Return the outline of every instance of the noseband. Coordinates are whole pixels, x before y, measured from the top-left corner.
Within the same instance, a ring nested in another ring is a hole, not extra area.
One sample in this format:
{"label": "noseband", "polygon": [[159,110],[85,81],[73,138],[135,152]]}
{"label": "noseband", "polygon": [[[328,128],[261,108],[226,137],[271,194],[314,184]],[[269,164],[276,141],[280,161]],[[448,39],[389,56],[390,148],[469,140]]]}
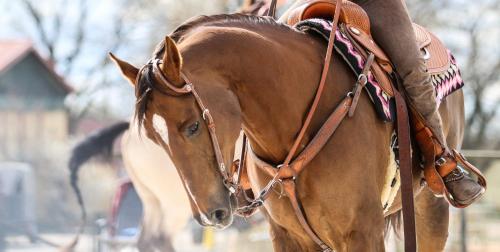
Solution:
{"label": "noseband", "polygon": [[[238,187],[237,183],[234,184],[225,165],[221,149],[217,139],[215,123],[209,109],[204,104],[201,98],[198,94],[192,83],[185,75],[181,73],[181,76],[185,84],[180,88],[173,85],[169,82],[160,68],[160,64],[163,64],[163,61],[159,59],[151,59],[146,65],[141,68],[137,77],[137,83],[144,70],[148,65],[152,65],[154,75],[158,81],[165,86],[176,95],[180,95],[191,94],[194,98],[201,112],[203,120],[208,128],[213,148],[218,166],[218,170],[223,178],[223,184],[233,195]],[[173,95],[155,87],[155,90],[165,95],[173,96]]]}

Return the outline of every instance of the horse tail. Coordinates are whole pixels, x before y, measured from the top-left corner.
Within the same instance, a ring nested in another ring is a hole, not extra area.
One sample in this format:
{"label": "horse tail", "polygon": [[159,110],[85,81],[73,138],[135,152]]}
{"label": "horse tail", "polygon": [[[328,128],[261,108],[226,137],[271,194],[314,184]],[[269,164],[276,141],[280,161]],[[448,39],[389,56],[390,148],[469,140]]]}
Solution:
{"label": "horse tail", "polygon": [[79,232],[82,233],[86,221],[87,215],[81,192],[78,186],[78,172],[81,166],[93,157],[98,156],[104,157],[108,161],[112,154],[112,150],[113,144],[116,138],[129,128],[129,122],[120,122],[93,133],[88,137],[79,143],[72,149],[72,153],[68,165],[70,172],[70,184],[76,196],[81,212],[81,219],[82,223]]}
{"label": "horse tail", "polygon": [[391,230],[394,231],[395,234],[397,238],[401,238],[402,217],[402,210],[399,210],[385,217],[385,227],[384,236],[387,237],[387,236]]}

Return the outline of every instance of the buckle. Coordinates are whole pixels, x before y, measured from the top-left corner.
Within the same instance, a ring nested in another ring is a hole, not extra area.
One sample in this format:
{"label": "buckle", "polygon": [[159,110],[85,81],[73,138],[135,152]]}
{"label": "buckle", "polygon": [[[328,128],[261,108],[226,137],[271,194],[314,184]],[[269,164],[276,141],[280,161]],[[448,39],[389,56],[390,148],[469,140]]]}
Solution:
{"label": "buckle", "polygon": [[359,84],[361,84],[363,86],[367,84],[368,80],[367,75],[366,75],[363,73],[358,76],[358,80],[357,80]]}
{"label": "buckle", "polygon": [[442,157],[441,157],[437,160],[436,160],[435,164],[438,166],[442,166],[447,162],[446,158]]}
{"label": "buckle", "polygon": [[207,120],[208,116],[210,116],[210,113],[208,109],[204,109],[202,113],[202,118],[205,120]]}
{"label": "buckle", "polygon": [[425,47],[421,49],[423,52],[423,56],[422,54],[423,59],[427,61],[428,60],[431,58],[431,54],[430,53],[426,47]]}

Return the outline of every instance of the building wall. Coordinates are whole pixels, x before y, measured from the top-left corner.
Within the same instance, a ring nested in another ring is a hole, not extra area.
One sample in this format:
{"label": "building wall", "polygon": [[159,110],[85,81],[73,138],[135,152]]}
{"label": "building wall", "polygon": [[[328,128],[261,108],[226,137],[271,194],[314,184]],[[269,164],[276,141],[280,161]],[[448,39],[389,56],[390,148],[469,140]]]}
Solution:
{"label": "building wall", "polygon": [[68,133],[68,117],[67,112],[63,109],[45,111],[41,110],[37,111],[5,110],[0,110],[0,118],[2,118],[2,124],[0,127],[0,159],[7,160],[26,161],[30,161],[44,156],[57,154],[52,146],[66,144]]}
{"label": "building wall", "polygon": [[53,75],[47,67],[34,52],[30,52],[14,65],[0,73],[0,160],[31,161],[43,161],[58,154],[55,147],[66,143],[68,132],[68,116],[64,106],[64,99],[67,92],[59,79]]}

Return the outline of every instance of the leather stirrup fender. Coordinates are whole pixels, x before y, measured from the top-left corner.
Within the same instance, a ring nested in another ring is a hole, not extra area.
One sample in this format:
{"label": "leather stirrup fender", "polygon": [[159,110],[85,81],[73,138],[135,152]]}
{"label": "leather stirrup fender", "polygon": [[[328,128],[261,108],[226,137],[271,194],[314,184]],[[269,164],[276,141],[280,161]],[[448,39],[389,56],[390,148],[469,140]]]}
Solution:
{"label": "leather stirrup fender", "polygon": [[[431,191],[436,195],[441,195],[445,192],[445,187],[444,182],[441,175],[436,169],[436,157],[442,156],[445,150],[442,146],[437,140],[431,130],[424,124],[425,120],[424,119],[413,106],[409,101],[410,113],[412,125],[414,132],[415,137],[423,158],[424,166],[424,176],[427,183]],[[450,169],[445,175],[452,171]]]}
{"label": "leather stirrup fender", "polygon": [[424,161],[424,177],[431,191],[438,196],[445,196],[448,202],[453,206],[459,208],[463,208],[467,206],[456,202],[448,191],[443,178],[452,172],[457,166],[460,163],[462,167],[472,173],[477,177],[478,183],[486,189],[486,180],[481,172],[464,158],[463,155],[454,150],[451,152],[447,151],[443,145],[436,139],[431,129],[425,125],[425,121],[421,115],[410,105],[411,109],[412,125],[415,132],[415,137],[421,151]]}

